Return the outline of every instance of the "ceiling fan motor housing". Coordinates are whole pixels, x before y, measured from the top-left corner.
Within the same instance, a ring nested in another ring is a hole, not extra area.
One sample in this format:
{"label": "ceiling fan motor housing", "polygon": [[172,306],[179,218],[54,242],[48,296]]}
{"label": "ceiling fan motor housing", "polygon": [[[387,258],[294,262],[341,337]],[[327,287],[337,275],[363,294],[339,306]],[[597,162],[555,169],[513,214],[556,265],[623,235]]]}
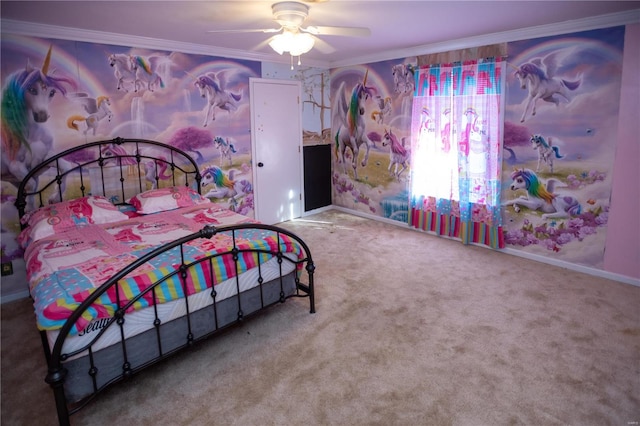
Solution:
{"label": "ceiling fan motor housing", "polygon": [[274,18],[282,27],[289,29],[298,29],[308,16],[309,8],[307,5],[293,1],[287,1],[283,2],[279,2],[272,5],[272,9]]}

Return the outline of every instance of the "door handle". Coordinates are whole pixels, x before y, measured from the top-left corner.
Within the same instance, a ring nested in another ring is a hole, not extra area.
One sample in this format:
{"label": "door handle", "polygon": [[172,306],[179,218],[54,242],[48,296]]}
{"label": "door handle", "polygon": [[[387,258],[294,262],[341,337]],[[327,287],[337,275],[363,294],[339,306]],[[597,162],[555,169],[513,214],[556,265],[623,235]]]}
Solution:
{"label": "door handle", "polygon": [[265,165],[261,162],[258,162],[257,166],[259,167],[263,167]]}

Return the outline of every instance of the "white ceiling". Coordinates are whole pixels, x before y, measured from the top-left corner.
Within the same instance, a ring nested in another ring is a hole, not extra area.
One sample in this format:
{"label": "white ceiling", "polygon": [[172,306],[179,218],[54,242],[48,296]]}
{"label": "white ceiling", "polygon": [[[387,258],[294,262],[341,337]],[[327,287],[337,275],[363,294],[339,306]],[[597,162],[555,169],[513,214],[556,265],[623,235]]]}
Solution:
{"label": "white ceiling", "polygon": [[[371,37],[319,36],[336,50],[330,55],[315,49],[303,56],[303,64],[331,67],[365,63],[381,60],[514,40],[514,36],[535,30],[563,27],[579,20],[583,24],[608,18],[615,23],[639,22],[640,1],[434,1],[317,0],[303,2],[311,8],[304,25],[345,26],[367,27],[371,29]],[[207,33],[207,30],[249,28],[256,29],[277,27],[272,18],[271,1],[217,1],[9,1],[1,0],[2,31],[55,38],[110,42],[130,46],[164,48],[174,50],[179,46],[189,47],[183,51],[197,51],[214,55],[288,63],[290,57],[277,55],[266,43],[271,34],[260,33]]]}

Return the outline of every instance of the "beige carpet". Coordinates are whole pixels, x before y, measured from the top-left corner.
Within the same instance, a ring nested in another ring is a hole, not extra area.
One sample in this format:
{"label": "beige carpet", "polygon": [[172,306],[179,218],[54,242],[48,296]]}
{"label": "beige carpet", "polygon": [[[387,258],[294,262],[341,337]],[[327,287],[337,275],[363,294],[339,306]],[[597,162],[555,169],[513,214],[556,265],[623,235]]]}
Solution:
{"label": "beige carpet", "polygon": [[[226,333],[112,388],[72,418],[74,425],[126,424],[131,425],[613,425],[625,426],[640,423],[640,288],[515,257],[332,210],[283,225],[307,240],[316,263],[317,314],[309,315],[307,300],[291,300]],[[2,425],[45,425],[57,423],[51,391],[43,380],[46,368],[29,300],[2,305]]]}

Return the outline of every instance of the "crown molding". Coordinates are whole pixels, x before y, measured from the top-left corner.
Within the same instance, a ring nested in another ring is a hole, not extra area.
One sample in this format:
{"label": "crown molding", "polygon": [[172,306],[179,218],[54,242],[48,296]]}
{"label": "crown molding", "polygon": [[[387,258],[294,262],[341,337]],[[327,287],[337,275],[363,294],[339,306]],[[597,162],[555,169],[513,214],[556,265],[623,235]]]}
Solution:
{"label": "crown molding", "polygon": [[407,58],[427,54],[444,52],[499,43],[510,42],[564,34],[636,23],[640,22],[640,8],[629,11],[597,16],[551,24],[548,24],[516,30],[494,33],[449,41],[415,46],[402,49],[396,49],[367,56],[363,56],[344,61],[331,62],[329,67],[334,68],[357,65],[401,58]]}
{"label": "crown molding", "polygon": [[[305,65],[323,68],[334,68],[357,65],[395,59],[449,51],[498,43],[516,41],[629,24],[640,22],[640,8],[629,11],[591,17],[575,20],[471,37],[438,43],[427,44],[381,52],[375,54],[356,57],[343,61],[328,62],[309,59],[305,60]],[[167,40],[58,26],[3,19],[1,22],[2,32],[37,37],[89,42],[172,51],[230,58],[289,64],[290,58],[286,55],[268,54]]]}
{"label": "crown molding", "polygon": [[[12,34],[36,37],[116,45],[120,46],[162,50],[222,57],[244,60],[250,60],[290,64],[289,55],[268,54],[235,49],[222,48],[218,47],[160,39],[128,35],[99,31],[57,26],[21,21],[2,19],[1,24],[2,32]],[[304,64],[328,68],[328,63],[324,62],[319,63],[307,59]]]}

